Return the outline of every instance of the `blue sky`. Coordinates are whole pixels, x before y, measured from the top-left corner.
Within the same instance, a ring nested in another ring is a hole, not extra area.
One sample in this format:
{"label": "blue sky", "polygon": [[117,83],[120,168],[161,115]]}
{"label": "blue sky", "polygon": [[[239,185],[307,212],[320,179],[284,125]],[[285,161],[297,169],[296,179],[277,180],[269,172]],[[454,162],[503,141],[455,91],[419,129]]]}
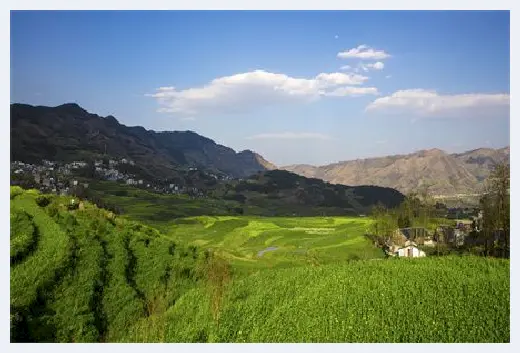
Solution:
{"label": "blue sky", "polygon": [[344,160],[401,153],[436,147],[452,152],[482,147],[503,147],[509,144],[509,87],[510,81],[509,12],[380,11],[302,12],[127,12],[63,11],[59,12],[11,12],[11,102],[53,106],[74,101],[89,111],[104,116],[113,115],[124,125],[139,125],[156,130],[193,130],[235,150],[252,149],[277,165],[298,163],[323,164]]}

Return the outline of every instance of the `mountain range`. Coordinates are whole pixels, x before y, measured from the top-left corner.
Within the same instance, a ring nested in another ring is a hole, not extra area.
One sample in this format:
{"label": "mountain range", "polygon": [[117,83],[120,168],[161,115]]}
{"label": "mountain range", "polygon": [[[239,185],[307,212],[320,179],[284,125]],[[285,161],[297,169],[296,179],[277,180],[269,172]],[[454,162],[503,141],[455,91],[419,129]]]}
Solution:
{"label": "mountain range", "polygon": [[70,103],[55,107],[35,106],[20,104],[11,104],[11,159],[37,164],[43,159],[67,161],[104,158],[128,158],[134,160],[142,176],[168,179],[178,175],[179,168],[197,167],[207,171],[221,172],[236,178],[246,178],[258,172],[280,169],[285,170],[310,178],[321,179],[330,183],[351,186],[370,185],[393,188],[403,193],[415,191],[427,185],[431,194],[438,195],[476,194],[481,191],[485,180],[496,163],[509,162],[510,151],[509,147],[499,149],[481,148],[462,153],[450,154],[438,149],[422,150],[411,154],[352,160],[321,166],[315,166],[302,164],[277,167],[258,154],[250,150],[238,152],[192,131],[176,131],[158,132],[138,126],[131,127],[120,124],[114,116],[102,117],[88,112],[76,104]]}
{"label": "mountain range", "polygon": [[35,106],[20,104],[12,104],[10,108],[11,134],[11,159],[32,163],[38,163],[43,159],[62,161],[87,160],[106,157],[115,158],[127,158],[133,160],[141,169],[142,174],[158,178],[169,178],[177,173],[178,167],[199,167],[206,170],[219,171],[233,177],[245,177],[260,171],[275,168],[255,152],[248,150],[237,152],[230,148],[218,144],[210,139],[190,131],[156,132],[139,126],[129,127],[119,123],[114,116],[102,117],[88,112],[76,104],[66,104],[55,107]]}
{"label": "mountain range", "polygon": [[411,154],[352,160],[321,166],[315,166],[302,164],[285,166],[280,168],[311,178],[319,178],[334,184],[353,185],[374,185],[394,188],[403,193],[417,191],[426,186],[432,195],[447,196],[464,194],[468,195],[481,193],[485,180],[496,163],[509,163],[510,153],[510,147],[499,149],[481,148],[461,153],[451,154],[439,149],[422,150]]}

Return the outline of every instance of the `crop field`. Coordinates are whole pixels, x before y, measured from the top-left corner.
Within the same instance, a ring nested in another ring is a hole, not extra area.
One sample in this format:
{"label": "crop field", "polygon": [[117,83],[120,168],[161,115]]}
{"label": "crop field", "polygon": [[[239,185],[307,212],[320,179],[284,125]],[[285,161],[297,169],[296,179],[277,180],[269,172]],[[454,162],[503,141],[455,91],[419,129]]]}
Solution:
{"label": "crop field", "polygon": [[11,240],[10,317],[12,342],[510,342],[509,260],[467,256],[430,257],[418,259],[386,259],[363,235],[371,220],[366,218],[331,217],[283,218],[201,216],[177,219],[166,234],[146,225],[120,217],[86,202],[71,208],[71,198],[46,195],[12,188],[11,193]]}
{"label": "crop field", "polygon": [[214,250],[231,261],[236,267],[282,267],[297,264],[319,264],[357,259],[368,259],[385,257],[382,250],[375,247],[364,235],[372,222],[369,218],[339,217],[296,217],[204,216],[178,219],[167,234],[176,240]]}
{"label": "crop field", "polygon": [[223,295],[223,304],[217,317],[211,309],[214,299],[203,290],[196,289],[189,292],[173,307],[163,315],[139,323],[129,334],[128,340],[135,341],[195,342],[199,341],[224,342],[509,342],[509,260],[461,257],[428,258],[409,260],[356,261],[339,265],[311,266],[263,271],[229,284]]}
{"label": "crop field", "polygon": [[164,237],[154,229],[123,219],[117,219],[111,213],[88,204],[82,205],[82,209],[69,209],[70,198],[43,196],[32,190],[23,192],[16,191],[11,201],[11,274],[10,278],[11,308],[11,342],[117,342],[139,319],[154,315],[167,309],[186,291],[196,286],[200,276],[199,266],[204,264],[205,258],[194,247],[185,247]]}

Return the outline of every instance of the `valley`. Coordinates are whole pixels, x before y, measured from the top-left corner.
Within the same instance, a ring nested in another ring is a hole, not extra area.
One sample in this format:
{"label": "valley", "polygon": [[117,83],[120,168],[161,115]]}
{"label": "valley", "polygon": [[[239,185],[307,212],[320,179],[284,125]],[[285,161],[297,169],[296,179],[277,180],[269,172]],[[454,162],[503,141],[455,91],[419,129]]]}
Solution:
{"label": "valley", "polygon": [[43,195],[37,191],[11,187],[11,342],[367,342],[509,342],[509,260],[474,256],[445,256],[422,259],[390,259],[365,236],[375,220],[368,217],[297,217],[207,216],[183,217],[162,225],[161,230],[115,214],[69,196]]}
{"label": "valley", "polygon": [[[350,162],[331,167],[292,166],[281,170],[254,152],[235,152],[193,132],[161,133],[123,126],[113,118],[90,114],[75,104],[52,107],[11,106],[13,147],[11,168],[10,233],[11,342],[509,342],[509,231],[495,225],[498,218],[483,217],[479,206],[492,216],[502,189],[488,202],[474,182],[487,182],[493,172],[509,182],[507,160],[500,151],[481,159],[482,151],[452,157],[439,150],[402,157]],[[466,167],[462,163],[474,163],[480,167]],[[351,173],[362,177],[349,180]]]}

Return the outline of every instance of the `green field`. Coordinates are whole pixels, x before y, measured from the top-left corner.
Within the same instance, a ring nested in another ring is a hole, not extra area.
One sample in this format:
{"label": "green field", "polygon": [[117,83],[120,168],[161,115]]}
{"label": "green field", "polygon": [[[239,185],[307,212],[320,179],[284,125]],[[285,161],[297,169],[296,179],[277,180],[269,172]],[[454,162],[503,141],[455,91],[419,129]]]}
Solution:
{"label": "green field", "polygon": [[258,217],[244,216],[240,217],[224,216],[203,216],[186,218],[176,220],[167,234],[174,239],[181,242],[195,245],[199,247],[211,249],[229,260],[236,267],[254,268],[277,267],[284,267],[305,264],[320,264],[358,259],[383,258],[384,254],[382,250],[373,246],[371,242],[364,236],[372,222],[370,218],[338,217]]}
{"label": "green field", "polygon": [[162,232],[154,228],[98,208],[86,202],[78,208],[69,207],[71,198],[47,195],[11,188],[11,261],[10,296],[11,342],[509,342],[509,260],[465,256],[412,259],[388,259],[363,236],[372,221],[367,218],[331,217],[263,217],[203,216],[176,219]]}
{"label": "green field", "polygon": [[164,314],[138,323],[126,339],[133,341],[184,341],[193,342],[203,339],[214,342],[509,342],[509,261],[468,257],[423,258],[418,260],[358,261],[340,265],[310,266],[259,272],[244,279],[232,282],[224,294],[223,305],[217,321],[211,309],[214,299],[200,289],[192,290]]}

